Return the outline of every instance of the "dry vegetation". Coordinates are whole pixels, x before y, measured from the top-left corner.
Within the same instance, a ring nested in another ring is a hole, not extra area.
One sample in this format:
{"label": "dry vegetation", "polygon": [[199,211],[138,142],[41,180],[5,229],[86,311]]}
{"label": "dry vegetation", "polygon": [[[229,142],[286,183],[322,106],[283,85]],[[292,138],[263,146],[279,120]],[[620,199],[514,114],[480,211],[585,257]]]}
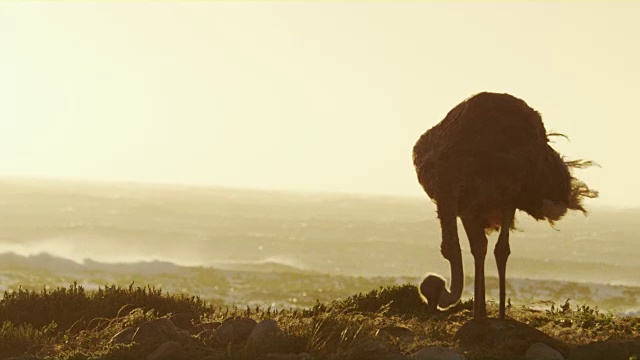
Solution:
{"label": "dry vegetation", "polygon": [[[75,284],[55,291],[37,291],[20,290],[5,294],[0,303],[0,358],[29,354],[38,358],[75,359],[142,359],[154,349],[153,344],[110,345],[110,338],[126,327],[139,325],[152,319],[178,313],[192,313],[195,323],[217,321],[233,316],[249,317],[258,321],[268,318],[274,319],[288,335],[286,344],[273,344],[275,349],[296,353],[306,352],[316,359],[358,359],[367,354],[390,351],[408,354],[427,346],[440,345],[455,349],[470,359],[501,358],[495,349],[477,347],[472,350],[460,347],[453,335],[471,319],[472,302],[465,302],[445,312],[429,315],[412,285],[388,287],[302,310],[278,310],[267,308],[232,308],[209,304],[196,297],[168,295],[157,289],[146,287],[108,287],[95,292],[88,292]],[[570,346],[574,346],[600,340],[630,339],[640,335],[640,319],[636,317],[620,318],[586,306],[574,306],[568,303],[550,306],[545,311],[526,308],[510,308],[507,313],[510,318],[538,329]],[[210,336],[193,336],[185,346],[190,358],[196,359],[214,356],[221,359],[253,359],[265,354],[256,354],[242,344],[221,344]],[[376,336],[378,331],[386,326],[402,326],[411,330],[411,337],[402,339],[390,336]],[[490,303],[489,314],[495,317],[497,308]]]}

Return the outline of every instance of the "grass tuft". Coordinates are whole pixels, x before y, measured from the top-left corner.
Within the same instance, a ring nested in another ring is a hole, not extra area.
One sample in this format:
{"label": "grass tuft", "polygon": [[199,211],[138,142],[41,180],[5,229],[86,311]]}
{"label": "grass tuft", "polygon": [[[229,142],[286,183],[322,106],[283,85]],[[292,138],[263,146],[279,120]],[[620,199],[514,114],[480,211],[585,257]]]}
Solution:
{"label": "grass tuft", "polygon": [[[154,350],[157,344],[111,344],[112,337],[127,328],[135,328],[150,320],[179,313],[189,313],[196,323],[220,321],[230,317],[250,317],[257,321],[273,318],[287,335],[269,344],[269,348],[292,353],[306,352],[315,359],[342,359],[383,358],[392,353],[410,354],[428,346],[445,346],[463,354],[453,335],[472,318],[472,301],[462,302],[450,310],[429,315],[414,285],[405,285],[384,287],[325,304],[319,303],[309,309],[277,309],[269,307],[231,307],[209,304],[196,297],[170,295],[152,287],[127,287],[108,286],[94,292],[85,291],[80,285],[73,284],[68,287],[54,290],[30,291],[21,289],[5,295],[0,304],[0,359],[12,356],[29,355],[37,357],[73,360],[90,359],[142,359]],[[631,339],[640,335],[640,320],[636,317],[617,317],[586,305],[573,305],[568,301],[560,305],[550,304],[547,310],[511,307],[507,315],[512,319],[536,328],[571,347],[595,341]],[[242,344],[221,344],[212,333],[191,336],[182,346],[191,358],[259,359],[265,356]],[[477,353],[464,353],[468,359],[501,358],[494,350],[480,348]],[[405,327],[403,336],[380,335],[380,328]],[[488,311],[490,317],[497,317],[497,306],[489,302]]]}

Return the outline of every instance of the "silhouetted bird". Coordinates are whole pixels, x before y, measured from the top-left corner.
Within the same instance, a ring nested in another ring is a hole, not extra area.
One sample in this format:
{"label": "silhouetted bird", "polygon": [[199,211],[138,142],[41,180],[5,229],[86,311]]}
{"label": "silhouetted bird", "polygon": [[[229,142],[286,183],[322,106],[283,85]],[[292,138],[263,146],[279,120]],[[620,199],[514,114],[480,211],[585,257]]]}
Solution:
{"label": "silhouetted bird", "polygon": [[474,318],[486,318],[484,271],[484,262],[487,250],[487,234],[494,230],[500,231],[494,252],[498,269],[500,289],[500,319],[505,317],[505,275],[507,259],[510,253],[509,242],[509,230],[513,228],[516,209],[522,210],[538,220],[557,221],[570,209],[584,211],[582,199],[597,197],[598,193],[571,175],[570,168],[583,168],[593,164],[589,161],[565,161],[549,144],[548,136],[560,134],[547,134],[540,115],[522,100],[507,94],[482,92],[465,100],[451,110],[442,121],[422,135],[413,148],[413,160],[419,181],[428,195],[436,204],[442,232],[441,253],[450,262],[451,276],[450,290],[446,288],[444,278],[434,274],[428,275],[420,285],[420,292],[431,310],[448,307],[457,303],[462,295],[464,276],[457,227],[457,217],[460,217],[469,241],[475,264]]}

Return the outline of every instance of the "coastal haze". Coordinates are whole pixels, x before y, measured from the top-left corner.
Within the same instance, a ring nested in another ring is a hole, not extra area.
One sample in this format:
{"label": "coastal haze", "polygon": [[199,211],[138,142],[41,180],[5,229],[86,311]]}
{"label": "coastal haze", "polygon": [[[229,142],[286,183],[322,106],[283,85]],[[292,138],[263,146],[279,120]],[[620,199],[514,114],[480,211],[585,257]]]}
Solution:
{"label": "coastal haze", "polygon": [[[228,279],[210,286],[216,279],[232,277],[237,289],[222,298],[231,303],[259,303],[267,299],[275,305],[290,306],[303,301],[312,305],[317,298],[327,299],[378,286],[407,282],[417,283],[427,271],[447,273],[448,267],[440,252],[440,231],[433,205],[426,198],[370,195],[261,191],[208,187],[13,179],[0,182],[0,252],[6,253],[2,261],[4,291],[21,285],[35,288],[61,286],[76,281],[92,289],[114,282],[121,284],[164,285],[165,290],[176,292],[188,290],[205,298],[221,298],[220,286],[228,283]],[[639,248],[635,245],[640,210],[594,207],[589,215],[572,214],[554,228],[543,222],[536,223],[524,214],[518,215],[518,230],[514,232],[509,267],[510,296],[516,304],[529,304],[539,301],[563,301],[569,298],[597,304],[612,311],[635,311],[640,309]],[[465,268],[472,272],[472,260],[465,237],[461,232]],[[211,269],[211,274],[185,282],[185,274],[194,269]],[[487,267],[488,276],[496,276],[494,266]],[[489,279],[489,295],[497,290]],[[268,296],[256,290],[261,287],[269,289]],[[467,280],[467,293],[471,293],[472,281]],[[261,273],[274,275],[267,280],[260,277]],[[276,282],[282,289],[271,289]]]}
{"label": "coastal haze", "polygon": [[[586,204],[590,214],[571,213],[553,227],[518,213],[508,266],[508,294],[516,305],[572,299],[618,312],[635,313],[640,309],[639,193],[635,191],[638,173],[628,159],[640,152],[635,95],[640,92],[640,48],[628,44],[640,36],[640,3],[449,3],[439,2],[311,3],[139,2],[69,3],[6,2],[0,3],[0,290],[65,286],[75,281],[91,289],[110,284],[147,284],[229,303],[305,306],[385,285],[418,281],[426,272],[450,273],[440,253],[440,230],[433,205],[417,183],[410,152],[417,138],[464,98],[481,91],[510,92],[541,112],[547,131],[566,133],[571,140],[555,137],[553,147],[570,159],[589,158],[602,165],[575,173],[601,194]],[[487,256],[488,296],[495,299],[496,274],[492,256]],[[466,276],[472,275],[472,257],[460,226]],[[466,280],[465,296],[472,294],[472,281]]]}
{"label": "coastal haze", "polygon": [[[26,255],[45,252],[79,262],[88,259],[106,262],[127,262],[151,260],[169,261],[180,265],[229,267],[265,263],[279,264],[293,268],[331,274],[362,276],[416,276],[428,271],[447,271],[448,267],[439,250],[441,236],[434,205],[424,198],[364,195],[251,191],[234,189],[183,186],[14,180],[2,182],[0,250]],[[513,234],[510,274],[518,277],[618,284],[640,286],[638,277],[640,248],[634,244],[637,228],[640,224],[640,210],[595,207],[589,215],[572,214],[553,227],[544,222],[536,222],[523,213],[517,215],[517,229]],[[459,224],[462,249],[469,255],[469,246]],[[488,266],[487,271],[495,276],[495,270]]]}

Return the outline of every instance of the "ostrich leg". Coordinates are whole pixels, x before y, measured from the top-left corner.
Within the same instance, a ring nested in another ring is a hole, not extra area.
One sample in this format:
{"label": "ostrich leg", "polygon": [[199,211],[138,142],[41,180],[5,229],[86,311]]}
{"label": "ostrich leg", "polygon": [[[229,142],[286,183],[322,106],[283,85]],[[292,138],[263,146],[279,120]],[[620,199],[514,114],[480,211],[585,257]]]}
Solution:
{"label": "ostrich leg", "polygon": [[506,278],[506,265],[509,254],[510,256],[509,234],[515,215],[515,208],[503,210],[501,222],[501,230],[494,251],[494,255],[496,260],[499,277],[499,315],[500,319],[505,319]]}
{"label": "ostrich leg", "polygon": [[475,269],[474,280],[474,319],[486,319],[485,287],[484,266],[488,241],[484,231],[484,227],[481,222],[476,219],[470,218],[463,218],[462,221],[464,227],[470,244],[472,254],[474,258]]}
{"label": "ostrich leg", "polygon": [[458,302],[462,294],[464,283],[464,275],[461,251],[457,229],[457,217],[454,210],[443,202],[438,205],[438,215],[440,222],[442,233],[441,252],[443,257],[449,261],[451,275],[450,290],[445,289],[440,294],[437,304],[433,304],[432,310],[435,310],[437,305],[442,308],[446,308]]}

